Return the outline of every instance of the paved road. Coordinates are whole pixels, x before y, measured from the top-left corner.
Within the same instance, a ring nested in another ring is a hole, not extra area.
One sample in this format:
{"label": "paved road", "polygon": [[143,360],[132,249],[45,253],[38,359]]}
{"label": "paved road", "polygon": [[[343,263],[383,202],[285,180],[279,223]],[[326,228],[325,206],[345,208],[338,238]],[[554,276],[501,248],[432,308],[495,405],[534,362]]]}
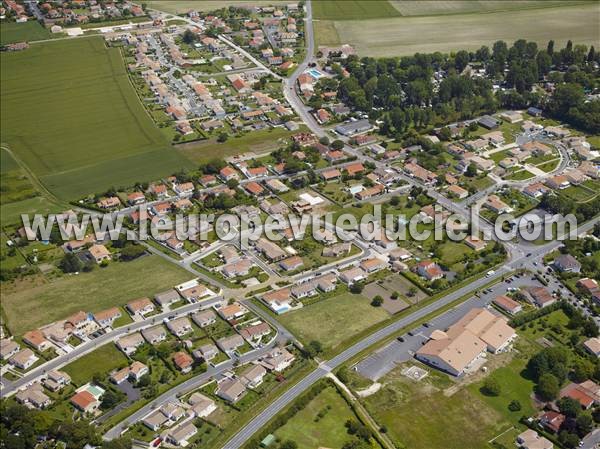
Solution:
{"label": "paved road", "polygon": [[2,378],[2,396],[8,396],[15,393],[18,389],[25,386],[51,370],[59,369],[64,366],[103,345],[116,341],[119,337],[145,329],[163,321],[163,318],[184,316],[203,308],[209,307],[221,301],[222,297],[219,296],[200,303],[186,305],[174,310],[160,313],[145,320],[131,323],[125,326],[117,328],[105,334],[81,344],[68,353],[57,357],[31,370],[15,381],[9,381]]}

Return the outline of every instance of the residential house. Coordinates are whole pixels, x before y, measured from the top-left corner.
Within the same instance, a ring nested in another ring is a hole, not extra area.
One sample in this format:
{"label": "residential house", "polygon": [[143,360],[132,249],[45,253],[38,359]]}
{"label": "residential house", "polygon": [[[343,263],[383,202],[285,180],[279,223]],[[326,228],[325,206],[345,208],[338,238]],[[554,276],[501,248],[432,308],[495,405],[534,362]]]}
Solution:
{"label": "residential house", "polygon": [[118,207],[122,204],[121,203],[120,199],[117,197],[110,197],[102,199],[96,203],[97,207],[101,208],[102,209],[109,209]]}
{"label": "residential house", "polygon": [[86,390],[82,390],[77,393],[70,398],[70,401],[72,405],[81,411],[85,413],[92,413],[96,411],[100,405],[100,401],[96,397]]}
{"label": "residential house", "polygon": [[566,418],[565,416],[560,413],[556,411],[551,410],[544,413],[540,416],[539,421],[540,425],[547,430],[553,433],[559,433],[560,430]]}
{"label": "residential house", "polygon": [[220,269],[223,275],[228,278],[233,278],[241,276],[247,276],[250,272],[250,270],[254,267],[254,263],[250,259],[246,258],[243,258],[225,265]]}
{"label": "residential house", "polygon": [[141,331],[143,338],[150,344],[155,345],[166,340],[167,336],[167,333],[165,329],[162,325],[158,325],[153,327],[147,328]]}
{"label": "residential house", "polygon": [[121,350],[128,356],[132,354],[136,351],[138,347],[144,344],[144,338],[137,332],[132,334],[122,337],[117,340],[116,344],[119,348]]}
{"label": "residential house", "polygon": [[103,328],[112,327],[115,320],[116,320],[122,316],[120,309],[117,307],[113,307],[93,314],[94,319],[99,326]]}
{"label": "residential house", "polygon": [[226,378],[219,382],[216,392],[217,396],[229,402],[234,403],[238,401],[244,396],[246,392],[246,388],[242,382],[238,379]]}
{"label": "residential house", "polygon": [[557,189],[561,190],[566,188],[569,187],[570,183],[568,179],[563,175],[556,175],[546,180],[545,182],[547,186],[553,189]]}
{"label": "residential house", "polygon": [[568,397],[575,400],[580,403],[583,409],[586,410],[590,409],[591,407],[600,403],[600,386],[591,380],[588,380],[579,384],[575,383],[571,383],[562,389],[559,394],[559,398]]}
{"label": "residential house", "polygon": [[561,254],[553,260],[553,265],[557,270],[561,272],[574,273],[579,273],[581,269],[581,264],[572,255],[568,254]]}
{"label": "residential house", "polygon": [[256,242],[255,246],[256,250],[263,254],[269,261],[273,262],[278,261],[284,258],[286,253],[276,244],[265,239],[261,238]]}
{"label": "residential house", "polygon": [[374,257],[373,258],[363,259],[360,263],[359,267],[366,272],[370,274],[386,268],[388,264],[384,260]]}
{"label": "residential house", "polygon": [[137,205],[142,203],[145,201],[145,197],[143,193],[141,192],[133,192],[129,194],[128,193],[127,200],[130,205]]}
{"label": "residential house", "polygon": [[16,401],[21,404],[32,408],[41,409],[48,407],[51,403],[51,399],[44,393],[40,384],[35,384],[31,386],[17,392],[15,396]]}
{"label": "residential house", "polygon": [[476,237],[471,236],[467,236],[464,241],[467,246],[476,251],[480,251],[485,249],[487,245],[487,242],[483,240]]}
{"label": "residential house", "polygon": [[32,365],[36,363],[39,359],[31,349],[27,348],[22,350],[11,356],[8,360],[10,364],[20,369],[25,370],[29,369]]}
{"label": "residential house", "polygon": [[172,355],[173,362],[179,371],[185,374],[191,371],[193,364],[193,358],[187,353],[182,351],[178,351]]}
{"label": "residential house", "polygon": [[43,333],[39,330],[35,330],[27,332],[23,335],[23,342],[28,345],[32,347],[38,351],[43,352],[50,348],[52,346],[50,342],[46,339]]}
{"label": "residential house", "polygon": [[205,418],[217,409],[215,402],[210,398],[198,392],[194,392],[188,399],[188,403],[191,407],[191,411],[194,417],[199,418]]}
{"label": "residential house", "polygon": [[298,269],[304,265],[304,263],[301,257],[297,256],[293,256],[279,262],[279,266],[285,271],[293,271]]}
{"label": "residential house", "polygon": [[216,345],[224,352],[229,355],[233,353],[236,349],[244,345],[244,339],[238,334],[233,334],[233,335],[221,338],[216,341]]}
{"label": "residential house", "polygon": [[600,288],[597,281],[593,279],[587,278],[583,278],[579,280],[578,279],[576,286],[585,292],[589,294],[591,294],[600,290]]}
{"label": "residential house", "polygon": [[62,371],[55,370],[47,371],[46,377],[43,382],[44,386],[54,393],[60,390],[65,386],[70,384],[71,380],[70,376],[66,373]]}
{"label": "residential house", "polygon": [[353,267],[346,270],[340,272],[340,280],[346,284],[350,285],[356,282],[360,282],[368,277],[368,275],[362,268],[358,267]]}
{"label": "residential house", "polygon": [[202,328],[212,325],[216,322],[216,315],[214,311],[209,309],[210,310],[201,311],[193,314],[192,319],[196,325]]}
{"label": "residential house", "polygon": [[159,307],[164,308],[168,307],[177,302],[181,300],[181,298],[177,291],[173,289],[172,289],[158,293],[154,296],[154,300]]}
{"label": "residential house", "polygon": [[430,281],[434,281],[440,279],[444,277],[444,273],[438,264],[430,260],[426,260],[418,263],[417,266],[417,273],[421,276]]}
{"label": "residential house", "polygon": [[512,315],[516,314],[522,311],[522,306],[516,301],[509,297],[504,295],[500,295],[493,300],[494,304],[506,312]]}
{"label": "residential house", "polygon": [[539,435],[536,431],[531,429],[528,429],[518,435],[516,439],[517,445],[522,449],[553,449],[553,443],[544,437]]}
{"label": "residential house", "polygon": [[226,306],[221,307],[218,311],[219,315],[224,319],[228,321],[234,320],[240,318],[245,315],[249,311],[243,306],[237,302]]}
{"label": "residential house", "polygon": [[240,335],[249,342],[251,343],[255,342],[264,336],[270,334],[272,330],[269,325],[265,322],[261,322],[259,323],[253,324],[240,330]]}
{"label": "residential house", "polygon": [[588,352],[596,357],[600,357],[600,338],[596,337],[592,337],[585,341],[583,344],[584,347]]}
{"label": "residential house", "polygon": [[551,190],[542,184],[542,183],[538,182],[534,183],[527,186],[523,189],[523,193],[533,198],[537,198],[541,197],[550,191]]}
{"label": "residential house", "polygon": [[219,177],[225,182],[229,181],[230,180],[239,180],[239,177],[238,173],[231,167],[227,166],[222,169],[221,169],[219,173]]}
{"label": "residential house", "polygon": [[188,440],[192,438],[198,431],[195,425],[191,421],[186,421],[168,430],[166,438],[166,441],[177,446],[182,446],[184,447],[188,445]]}
{"label": "residential house", "polygon": [[183,316],[183,317],[176,318],[168,321],[166,325],[169,330],[176,336],[180,338],[187,334],[193,330],[192,325],[190,321],[187,317]]}
{"label": "residential house", "polygon": [[206,345],[201,345],[198,349],[194,351],[193,355],[197,358],[202,359],[207,362],[215,358],[219,353],[218,348],[213,344],[204,344]]}
{"label": "residential house", "polygon": [[145,297],[128,302],[126,306],[130,313],[133,315],[145,316],[146,315],[155,312],[155,307],[149,298]]}
{"label": "residential house", "polygon": [[258,364],[256,365],[252,365],[244,370],[240,375],[240,381],[248,388],[253,389],[257,387],[262,383],[267,371],[262,365]]}
{"label": "residential house", "polygon": [[281,372],[291,365],[295,359],[294,355],[290,353],[287,349],[283,348],[275,348],[265,355],[260,361],[262,365],[270,371]]}
{"label": "residential house", "polygon": [[489,195],[485,203],[484,202],[484,207],[485,207],[498,214],[509,213],[513,210],[510,206],[505,203],[496,195]]}
{"label": "residential house", "polygon": [[528,287],[522,290],[527,294],[534,304],[541,308],[545,307],[552,304],[556,302],[556,298],[544,287]]}
{"label": "residential house", "polygon": [[448,192],[452,193],[451,194],[459,199],[463,199],[468,197],[469,196],[469,192],[465,189],[459,186],[454,184],[455,185],[450,185],[448,188]]}
{"label": "residential house", "polygon": [[18,352],[20,348],[19,344],[13,340],[6,339],[2,339],[0,342],[0,356],[2,360],[6,360]]}
{"label": "residential house", "polygon": [[268,292],[262,295],[261,299],[269,308],[278,314],[286,313],[291,307],[290,301],[291,289],[287,288],[277,290]]}

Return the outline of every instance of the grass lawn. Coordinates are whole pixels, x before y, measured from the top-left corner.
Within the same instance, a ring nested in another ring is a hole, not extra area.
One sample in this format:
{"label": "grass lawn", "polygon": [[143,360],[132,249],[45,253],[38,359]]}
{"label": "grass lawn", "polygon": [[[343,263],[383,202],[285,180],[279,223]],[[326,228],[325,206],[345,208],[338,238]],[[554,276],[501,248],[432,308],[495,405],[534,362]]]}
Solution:
{"label": "grass lawn", "polygon": [[24,23],[9,22],[0,24],[0,45],[5,45],[11,43],[26,41],[28,42],[38,40],[48,39],[51,37],[50,32],[36,21],[32,20]]}
{"label": "grass lawn", "polygon": [[450,266],[458,262],[462,261],[464,256],[468,254],[472,254],[474,251],[463,243],[451,241],[450,240],[443,243],[437,248],[436,252],[436,256],[439,256],[442,263],[447,266]]}
{"label": "grass lawn", "polygon": [[389,1],[385,0],[313,0],[313,15],[316,20],[354,20],[384,18],[391,17],[400,16],[399,11],[391,5]]}
{"label": "grass lawn", "polygon": [[35,44],[26,51],[2,54],[1,93],[3,99],[1,105],[3,140],[49,190],[62,199],[73,200],[89,193],[100,192],[112,186],[118,187],[139,181],[150,180],[173,172],[185,165],[184,159],[172,149],[146,113],[128,79],[119,49],[108,49],[100,36]]}
{"label": "grass lawn", "polygon": [[[373,57],[407,55],[418,53],[447,52],[461,50],[475,50],[484,45],[489,45],[498,40],[510,42],[520,38],[531,40],[545,46],[550,39],[554,39],[557,47],[562,48],[568,39],[581,44],[593,44],[597,42],[597,18],[600,8],[598,2],[579,5],[567,5],[563,7],[495,12],[483,14],[456,14],[450,19],[444,15],[423,17],[398,17],[390,16],[380,19],[373,23],[367,23],[363,20],[336,20],[335,27],[341,41],[353,45],[359,54]],[[531,27],[532,23],[552,24],[552,26]]]}
{"label": "grass lawn", "polygon": [[558,159],[550,161],[537,165],[537,168],[547,173],[552,171],[556,169],[556,168],[560,162],[560,159],[556,158]]}
{"label": "grass lawn", "polygon": [[109,372],[114,369],[127,365],[127,359],[123,353],[117,349],[113,343],[109,343],[78,359],[62,368],[72,379],[73,383],[80,386],[90,381],[95,373],[99,373],[104,374]]}
{"label": "grass lawn", "polygon": [[114,262],[103,268],[95,268],[92,272],[62,277],[49,281],[40,276],[30,277],[15,283],[2,283],[2,307],[8,319],[8,326],[13,334],[19,335],[27,331],[56,320],[65,318],[70,314],[80,310],[95,312],[114,306],[123,305],[130,300],[145,296],[149,296],[192,278],[188,272],[156,256],[145,256],[130,262]]}
{"label": "grass lawn", "polygon": [[345,293],[315,303],[295,311],[284,314],[279,319],[285,327],[289,329],[305,343],[315,340],[320,341],[326,349],[333,350],[345,340],[390,317],[384,309],[371,306],[369,302],[364,296]]}
{"label": "grass lawn", "polygon": [[272,128],[248,133],[238,137],[234,136],[230,136],[226,142],[218,143],[215,138],[205,141],[177,145],[178,152],[196,164],[208,161],[217,158],[224,158],[247,152],[261,153],[274,150],[280,146],[284,140],[290,137],[291,135],[301,131],[303,127],[298,131],[289,131],[283,128]]}
{"label": "grass lawn", "polygon": [[326,20],[321,20],[317,21],[314,21],[313,24],[315,39],[316,46],[336,46],[341,44],[340,38],[335,26],[336,21]]}
{"label": "grass lawn", "polygon": [[[351,438],[343,424],[349,419],[357,419],[347,403],[333,386],[329,386],[320,393],[302,410],[275,432],[275,436],[283,441],[292,440],[297,443],[299,449],[312,449],[323,446],[333,448],[341,447]],[[317,415],[321,412],[326,414],[320,420]]]}
{"label": "grass lawn", "polygon": [[31,216],[36,213],[42,214],[57,213],[64,210],[66,208],[49,202],[46,198],[39,196],[5,204],[0,205],[0,224],[3,226],[10,224],[21,224],[21,214],[26,214]]}
{"label": "grass lawn", "polygon": [[525,169],[524,169],[517,171],[506,177],[506,179],[511,180],[524,180],[529,179],[535,176],[534,174]]}

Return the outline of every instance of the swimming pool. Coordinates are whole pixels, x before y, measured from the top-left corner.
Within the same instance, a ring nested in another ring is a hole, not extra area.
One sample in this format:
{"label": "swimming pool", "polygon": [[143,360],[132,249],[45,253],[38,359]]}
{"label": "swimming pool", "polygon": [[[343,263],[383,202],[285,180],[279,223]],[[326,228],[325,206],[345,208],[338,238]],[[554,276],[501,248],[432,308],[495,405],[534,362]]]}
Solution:
{"label": "swimming pool", "polygon": [[318,79],[324,76],[324,74],[318,70],[313,68],[312,68],[308,70],[308,72],[309,74],[316,79]]}

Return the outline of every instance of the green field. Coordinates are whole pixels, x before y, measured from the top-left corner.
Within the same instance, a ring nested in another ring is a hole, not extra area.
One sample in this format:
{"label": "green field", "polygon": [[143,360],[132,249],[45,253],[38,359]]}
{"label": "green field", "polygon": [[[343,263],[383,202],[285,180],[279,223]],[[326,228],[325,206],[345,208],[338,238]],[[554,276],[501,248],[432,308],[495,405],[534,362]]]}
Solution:
{"label": "green field", "polygon": [[[325,41],[321,36],[317,36],[317,42],[322,45],[341,43],[353,44],[359,54],[375,57],[385,56],[411,55],[417,52],[424,53],[457,51],[462,49],[474,50],[484,45],[491,45],[498,40],[504,40],[510,43],[519,38],[535,41],[544,46],[552,38],[558,47],[562,47],[569,39],[578,44],[597,44],[597,18],[600,11],[600,3],[591,3],[552,8],[516,10],[478,14],[473,13],[419,17],[392,17],[377,20],[371,24],[361,20],[336,20],[333,25],[320,24],[315,31],[325,30],[326,34],[332,42]],[[532,24],[543,24],[543,26],[532,26]]]}
{"label": "green field", "polygon": [[298,131],[291,132],[283,128],[270,128],[258,131],[250,132],[240,136],[230,136],[226,142],[218,143],[215,138],[205,141],[177,145],[177,151],[186,158],[195,163],[200,163],[208,161],[215,158],[225,158],[242,153],[247,152],[263,153],[274,150],[281,146],[286,139],[292,135],[303,131],[305,127],[301,127]]}
{"label": "green field", "polygon": [[56,280],[48,281],[40,277],[30,277],[15,284],[2,283],[2,308],[8,320],[8,326],[12,333],[18,335],[40,326],[66,317],[70,314],[80,310],[92,312],[102,310],[112,306],[123,305],[130,300],[145,296],[150,296],[160,291],[165,290],[192,277],[188,272],[156,256],[146,256],[131,262],[114,262],[103,268],[96,268],[92,272],[62,277]]}
{"label": "green field", "polygon": [[72,379],[73,383],[78,386],[84,385],[85,383],[90,382],[94,374],[99,373],[102,375],[127,364],[127,359],[123,353],[117,349],[114,344],[110,343],[101,347],[71,363],[62,368]]}
{"label": "green field", "polygon": [[284,5],[288,4],[289,2],[282,0],[196,0],[150,0],[145,3],[151,8],[176,14],[186,14],[190,9],[201,11],[209,11],[231,6],[244,6],[248,7],[255,6]]}
{"label": "green field", "polygon": [[395,8],[386,0],[313,0],[313,18],[319,20],[354,20],[384,18],[400,16],[400,12]]}
{"label": "green field", "polygon": [[481,13],[498,11],[517,10],[541,8],[564,5],[564,1],[546,0],[390,0],[390,3],[404,16],[423,16],[474,13]]}
{"label": "green field", "polygon": [[349,338],[390,317],[383,308],[371,306],[369,302],[364,296],[345,293],[318,302],[295,311],[284,314],[278,320],[305,343],[315,340],[320,341],[326,349],[333,350],[343,342]]}
{"label": "green field", "polygon": [[11,43],[26,41],[29,42],[31,41],[47,39],[51,37],[50,32],[36,21],[29,21],[24,23],[15,23],[17,22],[3,23],[0,26],[0,45],[5,45]]}
{"label": "green field", "polygon": [[185,165],[183,158],[169,146],[162,134],[147,115],[129,82],[119,50],[107,48],[100,37],[57,41],[34,45],[26,51],[1,54],[2,140],[28,167],[48,189],[62,199],[72,200],[90,193],[100,192],[112,186],[123,186],[137,181],[154,179],[172,172]]}
{"label": "green field", "polygon": [[[304,409],[299,412],[282,427],[275,432],[276,437],[282,440],[292,440],[297,443],[299,449],[312,449],[320,447],[340,448],[351,438],[343,424],[349,419],[358,420],[346,402],[334,387],[330,386],[326,388],[313,399]],[[321,411],[326,413],[320,420],[317,416]]]}

